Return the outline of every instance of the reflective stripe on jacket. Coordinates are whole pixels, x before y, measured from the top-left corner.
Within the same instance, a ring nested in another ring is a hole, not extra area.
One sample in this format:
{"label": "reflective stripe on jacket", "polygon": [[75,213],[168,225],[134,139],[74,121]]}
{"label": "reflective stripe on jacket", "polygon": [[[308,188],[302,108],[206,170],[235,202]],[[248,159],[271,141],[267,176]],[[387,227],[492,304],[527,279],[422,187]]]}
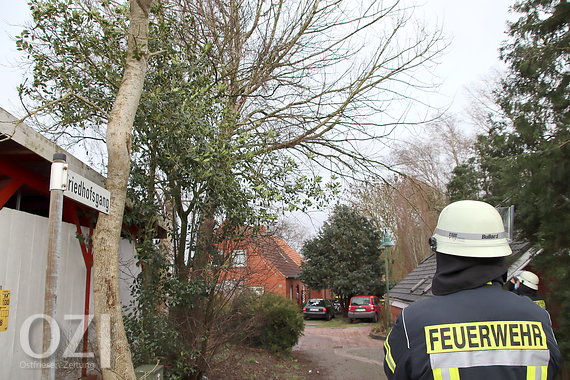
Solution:
{"label": "reflective stripe on jacket", "polygon": [[388,379],[422,380],[426,379],[473,380],[513,379],[540,380],[553,379],[560,365],[561,356],[552,329],[548,313],[536,305],[529,299],[504,290],[497,283],[442,296],[435,296],[415,302],[402,311],[384,344],[385,357],[384,368]]}
{"label": "reflective stripe on jacket", "polygon": [[536,294],[532,296],[526,296],[528,297],[536,304],[541,307],[541,308],[546,309],[546,304],[544,298],[537,294]]}

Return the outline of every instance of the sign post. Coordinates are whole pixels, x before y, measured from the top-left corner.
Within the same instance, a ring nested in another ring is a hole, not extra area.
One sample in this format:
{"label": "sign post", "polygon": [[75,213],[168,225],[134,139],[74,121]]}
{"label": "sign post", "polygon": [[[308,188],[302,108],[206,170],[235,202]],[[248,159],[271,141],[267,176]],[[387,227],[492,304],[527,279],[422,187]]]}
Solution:
{"label": "sign post", "polygon": [[[63,196],[67,197],[105,214],[109,214],[110,202],[110,192],[102,187],[82,176],[69,170],[65,154],[57,153],[53,157],[50,182],[50,206],[48,228],[48,252],[46,272],[43,335],[43,353],[51,352],[51,345],[54,340],[53,333],[51,322],[55,320],[58,289],[59,271],[61,255],[61,238],[63,207]],[[42,380],[55,380],[56,371],[55,354],[45,357],[42,368]],[[86,292],[89,292],[90,273],[91,267],[86,265],[86,270],[90,272],[86,276]],[[86,315],[84,321],[84,331],[87,331],[88,324]],[[84,339],[88,338],[87,334]]]}
{"label": "sign post", "polygon": [[[54,153],[50,179],[50,199],[48,229],[48,245],[47,260],[45,282],[44,313],[45,315],[43,327],[43,352],[49,352],[52,340],[52,328],[49,319],[55,319],[57,301],[59,273],[61,257],[61,237],[63,206],[63,195],[67,182],[67,170],[66,155],[61,153]],[[49,355],[44,361],[42,368],[42,380],[55,380],[55,355]]]}

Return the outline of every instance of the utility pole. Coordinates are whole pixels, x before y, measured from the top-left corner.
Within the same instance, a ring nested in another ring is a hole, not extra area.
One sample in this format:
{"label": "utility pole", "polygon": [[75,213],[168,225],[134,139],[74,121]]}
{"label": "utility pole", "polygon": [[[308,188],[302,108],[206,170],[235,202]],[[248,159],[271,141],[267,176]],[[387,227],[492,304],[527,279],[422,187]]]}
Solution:
{"label": "utility pole", "polygon": [[51,347],[59,342],[59,337],[54,337],[54,332],[59,330],[53,328],[52,323],[56,323],[55,320],[57,303],[59,272],[62,245],[61,242],[61,237],[63,206],[63,194],[67,184],[67,172],[66,155],[61,153],[54,153],[50,179],[50,199],[48,229],[48,246],[45,284],[43,338],[44,365],[42,367],[42,380],[55,380],[56,369],[55,356],[55,351],[57,347]]}

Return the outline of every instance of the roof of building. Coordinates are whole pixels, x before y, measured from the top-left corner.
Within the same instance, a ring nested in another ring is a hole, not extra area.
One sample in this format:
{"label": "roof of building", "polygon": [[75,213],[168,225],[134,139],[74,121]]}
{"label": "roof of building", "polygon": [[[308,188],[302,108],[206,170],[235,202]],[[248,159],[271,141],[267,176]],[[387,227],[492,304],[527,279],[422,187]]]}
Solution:
{"label": "roof of building", "polygon": [[50,171],[53,155],[56,153],[62,153],[66,155],[69,168],[84,177],[99,185],[104,186],[105,177],[100,174],[83,162],[22,122],[21,122],[12,115],[0,107],[0,141],[2,144],[2,149],[0,155],[3,159],[10,160],[12,164],[17,164],[35,174],[49,179]]}
{"label": "roof of building", "polygon": [[[435,253],[425,259],[411,272],[402,280],[389,291],[389,295],[392,300],[396,300],[405,304],[409,304],[424,297],[434,296],[431,290],[432,280],[436,270],[436,257]],[[509,279],[517,272],[526,266],[534,256],[541,252],[533,249],[531,243],[520,241],[516,241],[510,244],[513,252],[506,262],[508,268],[507,273]]]}
{"label": "roof of building", "polygon": [[300,263],[298,263],[297,255],[300,260],[300,256],[280,238],[268,235],[259,235],[252,242],[261,252],[272,265],[282,274],[287,278],[297,278],[300,272]]}
{"label": "roof of building", "polygon": [[[86,164],[33,129],[17,119],[0,107],[0,183],[14,182],[19,184],[16,195],[8,194],[7,206],[31,213],[47,217],[49,209],[49,185],[52,161],[55,153],[62,153],[66,155],[66,160],[70,170],[100,186],[104,186],[105,177],[100,174]],[[64,203],[74,202],[65,198]],[[83,208],[78,203],[76,207]]]}
{"label": "roof of building", "polygon": [[276,242],[285,253],[299,266],[305,261],[298,252],[288,245],[282,238],[276,237],[275,238]]}
{"label": "roof of building", "polygon": [[[0,204],[0,209],[4,206],[37,215],[48,217],[49,213],[50,185],[51,166],[54,154],[59,153],[65,154],[69,170],[100,186],[105,187],[105,177],[84,162],[45,137],[0,107],[0,190],[2,190],[2,184],[12,182],[16,184],[13,190],[13,194],[0,194],[6,198],[4,204]],[[99,215],[96,211],[65,196],[63,204],[72,205],[86,214]],[[164,224],[162,220],[157,224],[157,236],[165,236]],[[67,211],[64,207],[63,221],[72,223]],[[83,221],[83,225],[88,225],[92,217],[85,217]],[[129,207],[129,199],[126,206]]]}
{"label": "roof of building", "polygon": [[406,303],[411,303],[425,296],[431,296],[431,281],[436,269],[436,256],[433,254],[425,259],[411,272],[403,279],[394,286],[389,292],[389,296],[393,299],[397,299]]}

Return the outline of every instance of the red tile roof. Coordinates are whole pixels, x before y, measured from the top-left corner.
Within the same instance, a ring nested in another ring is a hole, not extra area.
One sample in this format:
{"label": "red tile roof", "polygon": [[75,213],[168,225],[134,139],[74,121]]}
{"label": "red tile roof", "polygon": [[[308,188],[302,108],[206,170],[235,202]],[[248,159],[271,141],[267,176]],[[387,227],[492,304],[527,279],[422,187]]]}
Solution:
{"label": "red tile roof", "polygon": [[284,252],[285,253],[300,267],[301,263],[305,261],[297,251],[296,251],[292,248],[282,239],[278,237],[274,237],[277,243]]}
{"label": "red tile roof", "polygon": [[281,239],[277,237],[265,235],[260,235],[253,239],[253,243],[273,266],[287,278],[297,278],[300,271],[300,263],[302,259],[298,254]]}

